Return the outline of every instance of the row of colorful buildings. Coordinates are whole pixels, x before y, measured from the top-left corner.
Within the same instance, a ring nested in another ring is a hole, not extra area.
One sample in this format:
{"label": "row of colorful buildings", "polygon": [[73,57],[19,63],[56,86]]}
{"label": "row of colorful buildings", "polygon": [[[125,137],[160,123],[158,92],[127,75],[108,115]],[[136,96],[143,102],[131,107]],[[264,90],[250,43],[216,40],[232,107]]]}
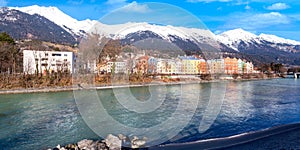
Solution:
{"label": "row of colorful buildings", "polygon": [[[157,58],[143,54],[138,54],[136,55],[130,54],[130,57],[117,56],[117,59],[112,60],[108,55],[106,61],[101,63],[102,64],[97,64],[95,60],[88,60],[84,64],[79,64],[82,68],[80,69],[88,70],[88,72],[97,73],[114,73],[119,74],[124,73],[126,74],[131,73],[154,74],[166,74],[170,75],[175,74],[185,74],[189,75],[204,74],[244,74],[255,73],[255,71],[252,63],[241,59],[225,57],[225,58],[206,60],[198,56],[179,56],[175,58],[166,59],[162,58]],[[76,62],[76,58],[73,52],[40,51],[28,50],[23,50],[23,63],[24,73],[32,74],[37,72],[39,73],[43,73],[47,71],[51,72],[64,71],[68,71],[72,74],[78,70],[78,66],[79,65],[75,66]]]}
{"label": "row of colorful buildings", "polygon": [[169,59],[157,58],[145,55],[134,59],[128,59],[126,60],[118,59],[115,61],[109,61],[107,62],[99,68],[100,72],[105,73],[131,73],[154,74],[186,74],[190,75],[201,74],[246,74],[255,73],[254,67],[252,63],[241,59],[233,58],[229,58],[229,57],[217,59],[206,60],[198,56],[178,56],[177,58]]}

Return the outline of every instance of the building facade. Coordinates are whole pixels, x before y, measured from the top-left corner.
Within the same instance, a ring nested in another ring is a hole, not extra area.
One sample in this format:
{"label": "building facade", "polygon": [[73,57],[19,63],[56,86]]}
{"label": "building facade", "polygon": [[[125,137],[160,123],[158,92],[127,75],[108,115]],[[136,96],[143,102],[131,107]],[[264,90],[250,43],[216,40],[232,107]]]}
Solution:
{"label": "building facade", "polygon": [[47,72],[51,73],[60,71],[74,73],[75,56],[73,52],[50,51],[46,51],[28,50],[23,50],[23,72],[27,74],[42,73],[47,73]]}
{"label": "building facade", "polygon": [[139,57],[136,62],[136,70],[138,73],[147,74],[148,72],[149,64],[148,66],[149,56],[141,56],[143,57]]}
{"label": "building facade", "polygon": [[199,74],[207,74],[208,72],[208,67],[207,63],[204,59],[200,59],[200,63],[198,65]]}
{"label": "building facade", "polygon": [[121,61],[113,62],[111,61],[107,63],[107,73],[115,73],[117,74],[126,73],[127,69],[126,67],[126,63]]}
{"label": "building facade", "polygon": [[149,57],[148,62],[148,72],[149,74],[153,74],[157,73],[157,63],[158,63],[156,58],[152,57]]}
{"label": "building facade", "polygon": [[182,65],[182,73],[185,74],[198,74],[200,73],[198,67],[200,63],[200,59],[197,58],[193,56],[183,56],[178,58],[181,59]]}
{"label": "building facade", "polygon": [[237,74],[238,72],[238,59],[234,58],[231,58],[227,57],[224,59],[225,73],[228,74]]}
{"label": "building facade", "polygon": [[[253,64],[251,63],[253,62],[246,62],[244,65],[244,72],[245,74],[249,74],[254,73],[254,68]],[[255,73],[259,73],[260,72],[255,72]]]}
{"label": "building facade", "polygon": [[224,59],[212,59],[207,61],[208,69],[208,73],[211,74],[223,74],[224,72]]}
{"label": "building facade", "polygon": [[238,74],[243,74],[245,71],[245,62],[243,60],[239,59],[238,60]]}

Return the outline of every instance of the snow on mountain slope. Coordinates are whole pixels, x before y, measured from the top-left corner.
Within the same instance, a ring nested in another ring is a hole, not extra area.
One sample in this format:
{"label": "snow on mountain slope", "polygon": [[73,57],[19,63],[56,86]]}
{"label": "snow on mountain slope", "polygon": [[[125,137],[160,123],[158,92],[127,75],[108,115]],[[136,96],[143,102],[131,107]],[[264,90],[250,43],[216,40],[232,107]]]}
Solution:
{"label": "snow on mountain slope", "polygon": [[240,28],[232,30],[230,30],[222,33],[218,35],[216,35],[216,39],[221,43],[222,43],[227,46],[237,51],[238,51],[238,46],[240,43],[242,41],[248,44],[251,43],[255,42],[260,43],[260,41],[258,40],[256,35],[252,33],[246,31]]}
{"label": "snow on mountain slope", "polygon": [[185,41],[190,41],[203,43],[207,43],[215,47],[220,47],[219,43],[223,44],[227,47],[239,51],[239,46],[246,46],[264,44],[264,41],[270,42],[272,47],[278,47],[277,43],[282,44],[280,49],[285,49],[284,45],[300,45],[300,42],[286,39],[275,36],[276,35],[261,34],[258,36],[252,33],[246,31],[240,28],[238,29],[230,30],[218,35],[213,34],[210,30],[202,29],[180,27],[176,27],[169,25],[165,26],[146,23],[135,23],[131,22],[123,24],[111,25],[104,24],[94,20],[88,20],[79,21],[69,16],[57,8],[55,7],[48,7],[33,5],[34,6],[22,7],[10,7],[10,9],[15,9],[25,13],[31,14],[37,14],[42,16],[48,19],[61,27],[76,37],[79,36],[81,37],[85,35],[90,32],[99,33],[110,38],[116,39],[120,39],[125,38],[128,34],[135,33],[143,31],[150,31],[160,36],[164,39],[170,41],[177,40],[173,38],[179,38]]}
{"label": "snow on mountain slope", "polygon": [[264,40],[265,41],[272,43],[274,44],[270,44],[270,46],[275,47],[277,46],[279,49],[285,49],[285,47],[279,47],[276,44],[298,45],[300,45],[300,42],[292,40],[282,38],[274,35],[262,34],[261,34],[258,36],[252,33],[251,33],[239,28],[239,29],[230,30],[222,33],[218,35],[216,35],[217,40],[221,43],[237,51],[239,51],[238,48],[241,42],[243,42],[243,44],[249,45],[253,44],[252,45],[262,44]]}
{"label": "snow on mountain slope", "polygon": [[120,39],[125,38],[126,35],[140,31],[151,31],[159,35],[163,38],[165,39],[169,39],[168,35],[173,34],[171,35],[176,35],[184,39],[185,39],[189,38],[184,34],[179,31],[176,31],[176,29],[173,29],[167,26],[149,25],[151,24],[145,23],[133,23],[129,22],[129,23],[113,25],[108,25],[100,23],[98,23],[90,30],[93,32],[97,32],[103,35],[109,36],[112,38],[116,39]]}
{"label": "snow on mountain slope", "polygon": [[69,16],[57,8],[55,7],[48,7],[33,5],[34,6],[22,7],[12,7],[9,9],[14,9],[30,14],[37,14],[42,16],[46,18],[60,26],[67,31],[73,35],[80,36],[84,36],[85,33],[94,32],[99,33],[108,37],[116,39],[120,39],[125,38],[128,34],[137,32],[142,31],[150,31],[157,34],[163,38],[167,40],[172,41],[174,37],[173,36],[181,38],[183,40],[190,40],[198,42],[216,43],[214,39],[214,34],[209,31],[210,30],[179,27],[175,27],[170,25],[166,26],[144,23],[133,23],[131,22],[123,24],[111,25],[106,25],[94,20],[88,20],[79,21]]}
{"label": "snow on mountain slope", "polygon": [[183,40],[191,40],[197,42],[209,42],[214,41],[214,35],[211,31],[203,29],[186,28],[182,27],[175,27],[170,25],[164,26],[146,23],[145,22],[141,23],[133,23],[131,22],[123,24],[109,25],[98,22],[91,28],[90,32],[98,33],[105,36],[115,39],[122,39],[126,37],[126,35],[133,33],[144,31],[150,31],[158,35],[164,39],[169,41],[173,41],[174,36],[181,38]]}
{"label": "snow on mountain slope", "polygon": [[[151,24],[145,23],[131,23],[131,22],[123,24],[113,25],[109,25],[103,24],[97,21],[86,19],[88,20],[79,21],[69,16],[57,8],[55,7],[48,7],[33,5],[34,6],[22,7],[10,7],[10,9],[14,9],[30,14],[38,14],[46,18],[60,26],[72,34],[82,36],[86,33],[90,32],[90,28],[97,29],[95,31],[109,37],[114,38],[123,38],[128,34],[140,31],[151,31],[159,35],[163,38],[172,41],[171,37],[168,35],[174,35],[181,38],[185,40],[191,38],[199,40],[208,39],[212,39],[213,35],[209,30],[199,29],[185,28],[181,27],[165,26]],[[209,41],[211,40],[206,40]]]}
{"label": "snow on mountain slope", "polygon": [[15,9],[20,11],[26,13],[33,15],[33,14],[37,14],[46,18],[65,29],[65,30],[74,35],[82,35],[90,29],[97,21],[89,20],[89,19],[81,21],[79,21],[67,15],[57,8],[55,7],[47,7],[35,5],[31,6],[25,7],[10,7],[10,9]]}
{"label": "snow on mountain slope", "polygon": [[240,28],[232,30],[231,30],[224,32],[221,34],[220,35],[220,36],[225,37],[228,39],[228,42],[235,42],[240,40],[245,41],[250,41],[257,38],[258,37],[254,34],[246,31]]}
{"label": "snow on mountain slope", "polygon": [[260,34],[259,37],[262,41],[263,40],[273,43],[289,44],[290,45],[300,45],[300,42],[294,40],[286,39],[273,35],[267,34]]}

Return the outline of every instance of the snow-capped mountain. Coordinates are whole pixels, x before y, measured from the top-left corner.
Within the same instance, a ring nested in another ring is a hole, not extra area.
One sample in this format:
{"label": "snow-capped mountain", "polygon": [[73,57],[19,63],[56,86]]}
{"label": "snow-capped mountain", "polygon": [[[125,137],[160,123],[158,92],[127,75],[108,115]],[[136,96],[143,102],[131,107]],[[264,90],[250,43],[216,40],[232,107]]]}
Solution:
{"label": "snow-capped mountain", "polygon": [[79,21],[69,16],[57,8],[55,7],[48,7],[33,5],[34,6],[22,7],[10,7],[10,9],[15,9],[32,15],[37,14],[42,16],[46,18],[60,26],[73,35],[81,37],[85,35],[85,33],[93,32],[97,32],[110,38],[116,39],[120,39],[125,38],[128,34],[143,31],[150,31],[157,34],[164,39],[170,41],[174,41],[176,37],[180,38],[185,41],[192,40],[190,41],[198,42],[215,43],[212,45],[217,45],[213,37],[213,33],[208,30],[201,29],[187,28],[170,26],[163,26],[145,23],[128,23],[116,25],[109,25],[103,24],[97,21],[86,19],[88,20]]}
{"label": "snow-capped mountain", "polygon": [[273,62],[277,63],[296,64],[300,64],[300,42],[292,40],[281,38],[277,36],[264,34],[256,35],[252,33],[246,31],[242,29],[236,29],[228,31],[215,36],[217,40],[221,45],[225,45],[225,49],[232,49],[236,51],[239,55],[243,55],[243,57],[249,58],[258,65],[262,62],[267,63]]}
{"label": "snow-capped mountain", "polygon": [[176,38],[177,37],[185,41],[190,40],[190,41],[199,42],[203,42],[212,43],[214,40],[214,36],[212,32],[208,30],[204,29],[185,28],[183,27],[175,27],[170,25],[164,26],[146,23],[145,22],[141,23],[133,23],[131,22],[123,24],[113,25],[108,25],[98,22],[91,28],[90,32],[97,33],[101,34],[114,39],[122,39],[126,38],[126,36],[133,33],[150,32],[157,34],[160,37],[165,40],[167,40],[171,42],[175,40],[174,37]]}
{"label": "snow-capped mountain", "polygon": [[252,33],[246,31],[240,28],[238,29],[230,30],[222,33],[218,35],[216,35],[216,39],[221,43],[237,51],[239,51],[241,46],[243,47],[247,47],[255,45],[262,45],[267,44],[275,48],[279,48],[279,49],[288,51],[292,49],[288,48],[285,47],[289,46],[293,46],[300,45],[300,42],[292,40],[282,38],[274,35],[262,34],[258,35],[258,36]]}
{"label": "snow-capped mountain", "polygon": [[31,6],[25,7],[10,7],[10,9],[14,9],[26,13],[33,15],[33,14],[37,14],[46,18],[58,25],[73,35],[82,36],[94,25],[97,21],[86,19],[88,20],[79,21],[71,17],[55,7],[47,7],[35,5]]}
{"label": "snow-capped mountain", "polygon": [[[211,48],[218,49],[232,56],[247,58],[248,57],[259,63],[260,61],[269,62],[278,62],[294,64],[296,63],[300,63],[300,42],[286,39],[271,35],[264,34],[256,35],[241,29],[230,30],[217,35],[206,29],[202,29],[179,27],[168,25],[167,26],[152,24],[144,22],[140,23],[130,22],[122,24],[110,25],[93,20],[88,20],[79,21],[69,16],[57,8],[55,7],[48,7],[33,5],[35,6],[21,7],[16,7],[6,8],[4,14],[3,11],[0,20],[3,26],[4,26],[1,31],[10,31],[16,35],[15,28],[24,28],[20,33],[28,35],[14,36],[18,38],[27,38],[31,36],[31,32],[33,36],[42,40],[54,41],[59,42],[53,39],[64,37],[69,37],[66,33],[71,34],[72,38],[65,39],[64,43],[69,39],[70,39],[69,43],[74,43],[75,38],[80,43],[80,39],[88,33],[97,33],[108,38],[120,40],[122,44],[131,44],[148,38],[161,39],[174,44],[183,50],[192,51],[198,51]],[[26,14],[27,20],[33,20],[36,18],[40,18],[43,22],[35,20],[48,29],[42,32],[32,32],[34,30],[41,30],[40,26],[35,29],[36,25],[33,21],[29,22],[27,26],[20,26],[20,23],[25,21],[11,13],[16,11],[22,13]],[[52,27],[48,28],[46,27],[50,25],[54,27],[56,32],[52,31]],[[48,38],[52,36],[52,40]]]}
{"label": "snow-capped mountain", "polygon": [[300,42],[294,40],[286,39],[273,35],[267,34],[260,34],[259,37],[261,40],[267,41],[273,43],[289,44],[292,45],[300,45]]}
{"label": "snow-capped mountain", "polygon": [[259,43],[259,40],[258,40],[256,35],[249,32],[243,30],[239,28],[240,29],[236,29],[224,32],[218,35],[216,35],[216,39],[221,43],[222,43],[227,46],[237,51],[238,51],[238,47],[241,41],[247,44],[252,43]]}
{"label": "snow-capped mountain", "polygon": [[36,39],[60,43],[76,43],[76,41],[74,37],[69,33],[65,30],[56,24],[41,16],[36,14],[32,15],[16,10],[14,10],[6,8],[0,8],[0,32],[6,32],[14,38],[17,39],[25,39],[29,38],[32,39]]}
{"label": "snow-capped mountain", "polygon": [[203,29],[187,28],[182,27],[166,26],[144,23],[133,23],[131,22],[123,24],[113,25],[109,25],[103,24],[95,20],[88,20],[79,21],[71,17],[55,7],[48,7],[33,5],[34,6],[22,7],[10,7],[10,9],[15,9],[32,15],[37,14],[46,18],[58,25],[73,35],[81,37],[88,33],[92,31],[95,32],[95,31],[110,38],[117,39],[122,39],[131,33],[149,31],[154,33],[158,35],[164,39],[170,41],[174,41],[176,37],[180,38],[184,41],[190,41],[204,43],[202,42],[209,43],[215,47],[219,47],[216,41],[223,44],[229,48],[234,50],[239,51],[239,46],[241,42],[245,46],[253,44],[262,44],[266,42],[272,43],[276,45],[278,43],[290,45],[300,45],[300,42],[285,39],[272,35],[262,34],[258,36],[254,34],[239,28],[239,29],[230,30],[218,35],[214,35],[213,33],[208,30]]}

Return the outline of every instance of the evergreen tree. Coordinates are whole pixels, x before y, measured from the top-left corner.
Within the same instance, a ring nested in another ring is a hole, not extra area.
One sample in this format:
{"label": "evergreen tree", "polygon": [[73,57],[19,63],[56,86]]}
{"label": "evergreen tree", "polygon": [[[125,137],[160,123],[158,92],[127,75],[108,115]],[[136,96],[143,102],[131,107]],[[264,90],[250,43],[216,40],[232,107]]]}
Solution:
{"label": "evergreen tree", "polygon": [[1,32],[3,33],[0,33],[0,42],[6,42],[10,44],[14,44],[15,41],[14,40],[10,35],[5,32]]}
{"label": "evergreen tree", "polygon": [[15,73],[18,67],[19,69],[21,65],[18,61],[20,56],[19,55],[18,49],[16,48],[14,39],[9,35],[7,33],[3,32],[4,33],[0,33],[0,69],[0,73],[3,72]]}

